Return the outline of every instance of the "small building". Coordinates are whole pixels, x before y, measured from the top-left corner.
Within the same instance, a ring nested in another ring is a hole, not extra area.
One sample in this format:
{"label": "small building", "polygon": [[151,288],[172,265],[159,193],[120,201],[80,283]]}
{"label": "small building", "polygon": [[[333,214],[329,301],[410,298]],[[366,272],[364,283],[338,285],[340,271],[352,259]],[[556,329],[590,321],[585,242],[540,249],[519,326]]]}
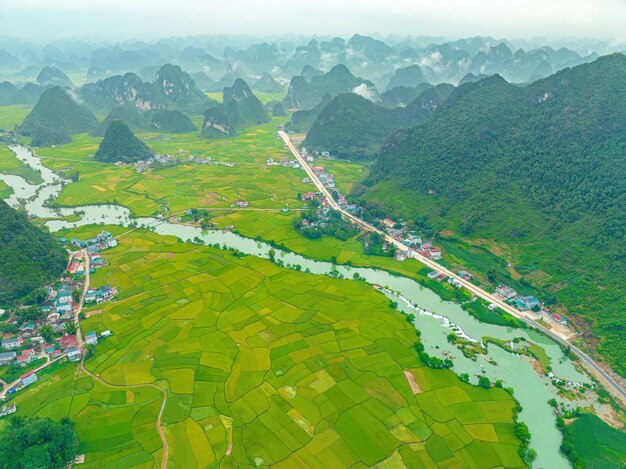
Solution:
{"label": "small building", "polygon": [[495,293],[496,294],[505,300],[507,300],[516,296],[517,296],[517,293],[513,288],[503,284],[499,284],[496,288]]}
{"label": "small building", "polygon": [[308,192],[306,193],[301,195],[301,198],[303,201],[314,200],[315,196],[316,195],[312,192]]}
{"label": "small building", "polygon": [[12,363],[16,358],[16,352],[10,351],[11,352],[6,352],[0,353],[0,365],[7,365]]}
{"label": "small building", "polygon": [[16,412],[16,405],[10,405],[8,406],[0,407],[0,417],[2,417],[10,415]]}
{"label": "small building", "polygon": [[32,384],[38,380],[38,378],[35,372],[34,371],[30,371],[20,376],[20,379],[22,386],[27,386],[31,384]]}
{"label": "small building", "polygon": [[97,335],[95,331],[92,331],[85,334],[85,343],[91,345],[96,345],[98,340],[97,337]]}
{"label": "small building", "polygon": [[432,271],[427,274],[427,276],[430,280],[435,279],[441,274],[437,271]]}
{"label": "small building", "polygon": [[431,248],[429,252],[432,259],[436,260],[441,259],[442,255],[442,253],[441,249],[437,248]]}
{"label": "small building", "polygon": [[82,354],[80,350],[75,347],[71,347],[66,351],[67,357],[70,362],[75,362],[80,361],[81,357],[82,359]]}
{"label": "small building", "polygon": [[102,338],[107,337],[112,335],[112,332],[109,330],[105,330],[100,334],[100,338]]}
{"label": "small building", "polygon": [[395,226],[395,222],[392,220],[388,218],[384,218],[386,219],[383,219],[383,225],[388,228],[392,228]]}
{"label": "small building", "polygon": [[113,291],[110,286],[106,285],[104,286],[102,286],[101,289],[100,289],[104,298],[107,299],[113,296]]}
{"label": "small building", "polygon": [[457,275],[462,278],[466,280],[470,280],[474,277],[473,274],[463,270],[457,272]]}
{"label": "small building", "polygon": [[23,341],[21,338],[17,337],[16,338],[12,338],[3,340],[1,342],[2,348],[5,350],[12,350],[20,347]]}
{"label": "small building", "polygon": [[239,201],[235,202],[235,205],[241,208],[244,208],[248,207],[249,203],[247,201],[241,200],[237,200]]}
{"label": "small building", "polygon": [[62,349],[67,352],[67,350],[71,349],[76,347],[76,336],[71,334],[65,334],[58,342]]}

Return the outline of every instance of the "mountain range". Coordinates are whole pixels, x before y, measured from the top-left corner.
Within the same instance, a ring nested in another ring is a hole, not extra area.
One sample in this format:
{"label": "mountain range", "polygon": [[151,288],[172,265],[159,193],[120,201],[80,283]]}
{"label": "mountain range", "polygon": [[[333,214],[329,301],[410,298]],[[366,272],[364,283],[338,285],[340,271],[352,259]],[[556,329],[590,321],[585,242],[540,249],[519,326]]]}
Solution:
{"label": "mountain range", "polygon": [[389,108],[378,105],[373,102],[354,93],[341,94],[332,99],[319,113],[308,132],[304,145],[310,150],[326,150],[336,157],[356,160],[374,159],[386,138],[400,128],[409,127],[426,118],[442,105],[454,88],[452,85],[439,85],[435,87],[430,86],[406,106]]}
{"label": "mountain range", "polygon": [[512,85],[498,74],[459,86],[436,112],[412,128],[399,131],[386,139],[361,195],[372,206],[392,207],[399,216],[419,221],[430,229],[473,240],[492,240],[501,252],[507,252],[525,280],[590,323],[600,341],[599,348],[619,373],[626,374],[626,345],[623,316],[626,305],[622,290],[625,267],[624,221],[626,217],[626,140],[626,96],[623,85],[626,81],[626,58],[622,53],[602,57],[591,63],[569,68],[524,87]]}

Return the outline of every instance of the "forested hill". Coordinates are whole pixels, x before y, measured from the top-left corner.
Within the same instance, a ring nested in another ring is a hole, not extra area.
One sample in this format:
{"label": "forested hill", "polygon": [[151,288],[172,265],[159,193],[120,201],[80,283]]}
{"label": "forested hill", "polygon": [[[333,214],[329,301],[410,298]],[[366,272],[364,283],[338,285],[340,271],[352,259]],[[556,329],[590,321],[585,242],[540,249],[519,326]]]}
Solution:
{"label": "forested hill", "polygon": [[487,238],[507,246],[528,281],[552,294],[572,311],[581,314],[594,325],[601,349],[616,368],[626,375],[626,301],[622,291],[625,269],[624,221],[626,217],[626,95],[626,56],[613,54],[559,73],[524,87],[514,86],[497,76],[459,86],[440,110],[410,130],[399,131],[386,141],[367,182],[366,198],[396,208],[415,220],[426,213],[430,225],[470,238]]}
{"label": "forested hill", "polygon": [[30,135],[40,127],[47,129],[51,129],[69,135],[77,133],[92,131],[98,124],[98,121],[91,111],[77,102],[62,88],[57,86],[46,90],[41,96],[36,104],[19,127],[19,132],[25,135]]}
{"label": "forested hill", "polygon": [[56,280],[66,268],[67,254],[60,244],[49,234],[35,227],[26,218],[7,205],[4,201],[0,200],[0,306],[4,306],[30,293],[35,289]]}
{"label": "forested hill", "polygon": [[130,163],[151,158],[154,154],[149,147],[135,136],[128,126],[123,121],[117,120],[111,120],[98,149],[95,154],[95,160],[103,162],[114,162],[121,161],[126,163]]}
{"label": "forested hill", "polygon": [[374,159],[386,138],[398,129],[411,126],[428,116],[443,103],[453,89],[452,85],[443,84],[425,90],[406,107],[387,108],[377,104],[354,93],[341,94],[332,99],[319,113],[308,132],[304,145],[311,150],[326,150],[331,152],[333,156],[350,159]]}

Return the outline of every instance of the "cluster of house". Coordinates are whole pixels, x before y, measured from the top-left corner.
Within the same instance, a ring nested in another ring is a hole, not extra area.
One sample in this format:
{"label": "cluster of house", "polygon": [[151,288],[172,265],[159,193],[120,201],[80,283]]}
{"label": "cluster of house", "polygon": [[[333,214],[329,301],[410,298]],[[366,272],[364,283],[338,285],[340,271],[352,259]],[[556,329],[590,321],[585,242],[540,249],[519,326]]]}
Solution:
{"label": "cluster of house", "polygon": [[560,324],[567,325],[567,319],[551,311],[547,306],[534,296],[525,296],[519,295],[515,289],[509,286],[500,283],[495,290],[495,295],[501,298],[521,311],[535,310],[555,322]]}
{"label": "cluster of house", "polygon": [[[359,209],[356,204],[352,204],[348,203],[344,195],[336,186],[334,176],[332,173],[327,172],[323,166],[313,166],[311,169],[323,185],[332,192],[337,194],[337,203],[342,209],[355,214]],[[307,201],[318,200],[321,206],[326,206],[328,203],[326,199],[321,192],[316,192],[310,191],[301,195],[301,201]],[[312,183],[311,178],[305,177],[300,181],[304,183]]]}
{"label": "cluster of house", "polygon": [[[407,230],[405,225],[402,223],[397,223],[393,220],[389,218],[385,218],[380,221],[386,233],[397,241],[412,249],[413,249],[423,256],[435,260],[439,260],[442,256],[442,252],[440,248],[436,247],[430,242],[423,242],[422,238],[419,235],[412,231]],[[396,259],[401,261],[407,259],[407,254],[399,249],[396,253]],[[411,253],[409,250],[409,257]]]}
{"label": "cluster of house", "polygon": [[108,284],[96,289],[95,288],[91,288],[86,291],[84,301],[85,304],[90,304],[94,303],[99,304],[114,297],[117,293],[117,289],[111,288]]}
{"label": "cluster of house", "polygon": [[[43,340],[35,348],[25,349],[21,350],[21,356],[16,358],[16,352],[12,350],[6,352],[0,353],[0,365],[6,365],[14,363],[24,367],[33,361],[46,356],[53,361],[61,358],[64,356],[71,362],[76,362],[81,360],[83,352],[78,346],[77,337],[73,334],[65,334],[54,343],[50,344],[46,344]],[[37,381],[38,377],[35,371],[30,371],[23,374],[12,388],[7,391],[11,394]],[[84,344],[89,345],[97,345],[99,339],[107,337],[111,335],[111,331],[107,330],[99,335],[94,331],[86,333],[84,337]],[[23,344],[22,339],[14,339],[2,340],[2,345],[3,349],[18,348]],[[28,360],[20,361],[20,357],[29,357]]]}
{"label": "cluster of house", "polygon": [[[117,241],[112,234],[106,231],[103,231],[96,236],[87,240],[81,240],[74,238],[69,241],[65,238],[60,238],[61,243],[66,244],[68,243],[77,248],[84,249],[86,248],[89,253],[92,260],[102,256],[95,255],[101,252],[100,251],[117,246]],[[81,260],[82,258],[77,254],[74,260]]]}
{"label": "cluster of house", "polygon": [[297,160],[290,160],[286,158],[280,158],[280,160],[278,161],[274,161],[276,160],[272,157],[268,157],[266,161],[267,166],[268,165],[275,165],[285,167],[289,167],[293,168],[298,169],[301,167]]}
{"label": "cluster of house", "polygon": [[232,205],[241,208],[245,208],[249,206],[249,204],[247,201],[243,200],[238,200]]}
{"label": "cluster of house", "polygon": [[[434,270],[427,274],[427,277],[432,280],[436,280],[440,282],[445,281],[450,284],[456,288],[460,288],[464,285],[460,281],[453,277],[447,275],[447,274]],[[456,274],[463,277],[461,274],[465,271],[460,271]],[[467,274],[470,275],[472,274]]]}
{"label": "cluster of house", "polygon": [[327,151],[314,151],[310,154],[308,151],[304,146],[301,150],[301,155],[305,158],[306,158],[308,162],[313,162],[314,160],[314,156],[316,157],[320,156],[325,158],[329,158],[331,154]]}
{"label": "cluster of house", "polygon": [[[167,165],[173,164],[175,160],[173,156],[165,154],[166,155],[156,155],[146,160],[140,160],[134,163],[135,171],[138,172],[142,172],[148,169],[154,165],[154,164]],[[125,166],[128,164],[122,161],[117,161],[114,166],[121,167]]]}

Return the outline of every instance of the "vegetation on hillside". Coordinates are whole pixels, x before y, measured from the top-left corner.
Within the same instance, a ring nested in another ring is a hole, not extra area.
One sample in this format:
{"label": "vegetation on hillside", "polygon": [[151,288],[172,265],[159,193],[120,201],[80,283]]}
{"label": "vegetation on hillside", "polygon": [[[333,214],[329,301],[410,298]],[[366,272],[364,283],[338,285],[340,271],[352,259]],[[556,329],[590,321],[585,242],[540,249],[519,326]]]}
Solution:
{"label": "vegetation on hillside", "polygon": [[137,110],[135,106],[130,103],[124,104],[113,107],[102,123],[92,132],[92,135],[97,136],[103,136],[108,128],[111,121],[116,120],[122,121],[134,132],[150,129],[150,120],[147,115],[148,114]]}
{"label": "vegetation on hillside", "polygon": [[376,157],[384,140],[396,130],[413,125],[428,116],[443,103],[452,89],[447,85],[442,87],[430,87],[424,91],[406,107],[399,107],[391,109],[377,105],[371,101],[353,93],[342,94],[337,96],[326,106],[322,109],[309,130],[304,145],[310,150],[329,150],[333,156],[350,159],[372,159]]}
{"label": "vegetation on hillside", "polygon": [[90,110],[74,101],[66,91],[62,88],[57,86],[49,89],[44,92],[18,129],[23,135],[31,135],[39,128],[49,128],[69,135],[77,133],[88,132],[92,130],[98,125],[98,121]]}
{"label": "vegetation on hillside", "polygon": [[193,123],[186,115],[179,111],[168,111],[162,110],[155,112],[152,118],[151,125],[152,128],[165,132],[180,133],[191,132],[197,130],[196,126]]}
{"label": "vegetation on hillside", "polygon": [[626,305],[623,289],[626,256],[623,221],[626,217],[626,165],[625,159],[626,103],[622,85],[626,79],[626,56],[614,53],[591,63],[568,69],[523,88],[509,84],[498,75],[459,87],[449,98],[442,109],[412,129],[396,132],[385,144],[367,182],[366,197],[370,203],[386,206],[436,233],[448,228],[466,238],[489,239],[505,246],[525,282],[543,290],[542,296],[549,302],[560,302],[589,321],[600,341],[599,349],[619,373],[626,374],[626,338],[624,320]]}
{"label": "vegetation on hillside", "polygon": [[137,138],[125,123],[119,120],[114,120],[110,122],[103,139],[98,149],[95,154],[95,160],[103,162],[114,162],[121,161],[130,163],[150,158],[154,155],[150,148]]}
{"label": "vegetation on hillside", "polygon": [[71,137],[67,134],[63,132],[48,128],[38,127],[33,133],[31,142],[32,146],[37,147],[42,147],[55,145],[59,145],[68,143],[72,141]]}
{"label": "vegetation on hillside", "polygon": [[237,78],[232,87],[224,87],[222,104],[210,108],[204,113],[204,118],[202,135],[208,138],[227,136],[233,135],[243,128],[252,125],[266,123],[271,121],[271,119],[260,101],[254,94],[250,88],[244,80]]}
{"label": "vegetation on hillside", "polygon": [[6,305],[28,294],[33,290],[47,283],[55,281],[62,273],[66,267],[67,255],[65,251],[51,235],[37,228],[26,219],[25,215],[16,211],[7,205],[4,201],[0,201],[0,305]]}
{"label": "vegetation on hillside", "polygon": [[367,88],[375,91],[375,87],[370,81],[354,76],[345,65],[339,64],[332,68],[328,73],[317,76],[312,76],[309,81],[303,76],[296,76],[292,78],[287,95],[285,99],[285,105],[289,108],[310,109],[317,105],[325,94],[329,94],[332,97],[338,94],[351,92],[355,88],[360,85],[365,85]]}

